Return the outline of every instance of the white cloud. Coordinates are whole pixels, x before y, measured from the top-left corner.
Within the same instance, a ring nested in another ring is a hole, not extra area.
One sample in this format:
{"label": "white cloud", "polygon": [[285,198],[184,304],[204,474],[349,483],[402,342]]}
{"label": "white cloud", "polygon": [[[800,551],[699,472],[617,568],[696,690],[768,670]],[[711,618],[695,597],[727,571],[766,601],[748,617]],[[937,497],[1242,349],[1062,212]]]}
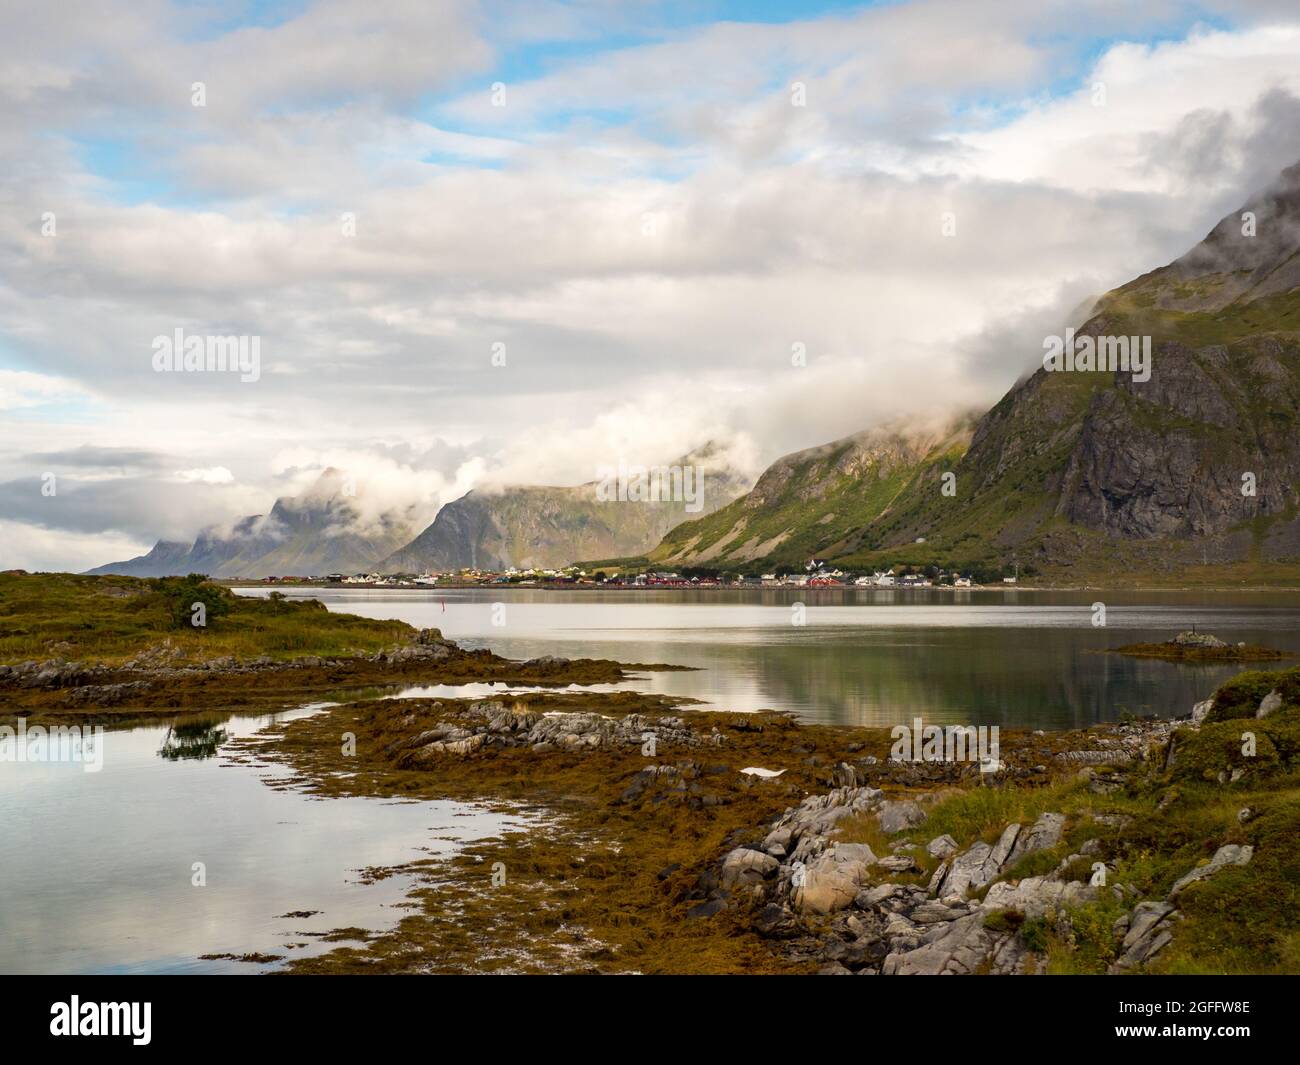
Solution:
{"label": "white cloud", "polygon": [[233,483],[234,477],[229,469],[220,467],[198,468],[176,471],[175,476],[176,480],[184,483],[225,484]]}
{"label": "white cloud", "polygon": [[86,390],[72,380],[32,372],[0,369],[0,411],[36,407],[53,402],[79,400],[86,397]]}

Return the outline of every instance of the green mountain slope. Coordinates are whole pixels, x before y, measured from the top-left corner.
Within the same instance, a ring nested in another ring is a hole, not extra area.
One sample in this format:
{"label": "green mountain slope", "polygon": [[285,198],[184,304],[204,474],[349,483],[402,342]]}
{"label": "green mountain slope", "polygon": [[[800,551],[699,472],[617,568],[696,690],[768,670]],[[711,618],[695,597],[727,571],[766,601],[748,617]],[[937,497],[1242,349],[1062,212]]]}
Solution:
{"label": "green mountain slope", "polygon": [[971,418],[937,430],[912,432],[890,429],[870,430],[829,444],[785,456],[765,471],[751,492],[709,516],[684,523],[671,530],[649,557],[653,563],[668,566],[710,566],[748,571],[780,563],[801,565],[811,557],[841,554],[863,528],[880,519],[911,485],[958,459],[969,441]]}

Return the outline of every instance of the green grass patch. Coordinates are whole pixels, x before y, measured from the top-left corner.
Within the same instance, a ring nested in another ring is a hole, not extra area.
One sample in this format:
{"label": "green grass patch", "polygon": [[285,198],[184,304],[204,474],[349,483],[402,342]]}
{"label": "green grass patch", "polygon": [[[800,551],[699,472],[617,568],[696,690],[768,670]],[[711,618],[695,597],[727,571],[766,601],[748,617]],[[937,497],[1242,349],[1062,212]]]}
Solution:
{"label": "green grass patch", "polygon": [[[215,584],[191,578],[142,579],[129,577],[0,572],[0,661],[9,663],[52,658],[118,664],[168,641],[179,650],[180,660],[203,660],[230,655],[247,658],[266,655],[279,660],[307,655],[336,656],[371,652],[409,641],[416,631],[401,621],[368,619],[329,611],[319,601],[240,597]],[[192,626],[193,603],[202,601],[206,609],[206,626]]]}

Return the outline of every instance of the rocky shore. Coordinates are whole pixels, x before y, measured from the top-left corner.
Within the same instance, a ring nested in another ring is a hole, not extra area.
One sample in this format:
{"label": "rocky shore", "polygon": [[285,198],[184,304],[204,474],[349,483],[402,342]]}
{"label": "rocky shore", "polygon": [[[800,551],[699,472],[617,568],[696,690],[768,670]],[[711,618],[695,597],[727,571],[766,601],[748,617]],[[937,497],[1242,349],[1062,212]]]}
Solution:
{"label": "rocky shore", "polygon": [[296,704],[322,692],[389,684],[489,682],[533,686],[610,683],[626,679],[630,671],[670,668],[658,665],[628,666],[605,660],[572,660],[550,656],[524,661],[506,660],[486,650],[466,650],[432,628],[421,630],[411,642],[366,654],[327,656],[308,655],[278,660],[265,655],[242,659],[232,656],[194,659],[168,637],[120,663],[69,661],[59,657],[0,665],[0,698],[6,711],[36,721],[55,716],[88,721],[111,720],[162,711]]}
{"label": "rocky shore", "polygon": [[[1300,927],[1293,908],[1300,822],[1300,670],[1279,674],[1248,674],[1179,721],[1141,720],[1062,733],[1004,732],[996,772],[971,763],[898,761],[886,731],[802,725],[777,714],[676,713],[635,693],[538,695],[519,700],[373,700],[294,722],[262,741],[264,754],[296,768],[301,785],[323,794],[453,797],[545,812],[546,829],[483,844],[449,865],[420,867],[419,911],[392,932],[295,966],[309,972],[587,971],[594,972],[796,972],[879,975],[1291,970]],[[1254,733],[1259,748],[1248,758],[1220,740]],[[358,737],[354,758],[336,753],[341,730]],[[500,868],[505,882],[485,888],[486,870]]]}

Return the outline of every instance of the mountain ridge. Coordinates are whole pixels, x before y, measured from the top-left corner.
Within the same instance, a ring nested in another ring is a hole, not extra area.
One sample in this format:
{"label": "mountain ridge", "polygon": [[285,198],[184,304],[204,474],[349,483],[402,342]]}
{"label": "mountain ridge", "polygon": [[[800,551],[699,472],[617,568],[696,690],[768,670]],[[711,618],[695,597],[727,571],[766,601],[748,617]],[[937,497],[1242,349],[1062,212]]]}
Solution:
{"label": "mountain ridge", "polygon": [[[431,524],[408,544],[381,562],[381,569],[390,572],[479,568],[493,570],[561,567],[585,558],[629,555],[648,550],[688,513],[686,500],[634,502],[600,498],[599,480],[575,486],[516,485],[474,490],[442,507]],[[702,477],[700,506],[706,514],[731,501],[750,485],[745,477],[725,464],[718,447],[711,442],[669,463],[668,467],[692,467]]]}
{"label": "mountain ridge", "polygon": [[[860,505],[853,527],[817,530],[829,500],[818,498],[792,508],[787,500],[764,505],[757,488],[783,466],[816,477],[818,448],[783,457],[760,476],[756,490],[708,522],[674,530],[647,556],[652,563],[737,565],[747,571],[797,559],[799,553],[862,569],[892,563],[1006,567],[1026,563],[1058,575],[1121,571],[1127,564],[1162,572],[1207,563],[1300,563],[1300,418],[1300,168],[1296,164],[1177,259],[1099,297],[1077,337],[1151,337],[1151,377],[1141,382],[1133,372],[1053,372],[1042,366],[1015,384],[972,428],[965,446],[960,438],[880,469],[897,489],[885,503],[860,476],[830,485],[830,500],[856,499]],[[748,512],[767,519],[771,535],[754,550],[717,549],[718,523]],[[821,448],[841,448],[849,438]]]}

